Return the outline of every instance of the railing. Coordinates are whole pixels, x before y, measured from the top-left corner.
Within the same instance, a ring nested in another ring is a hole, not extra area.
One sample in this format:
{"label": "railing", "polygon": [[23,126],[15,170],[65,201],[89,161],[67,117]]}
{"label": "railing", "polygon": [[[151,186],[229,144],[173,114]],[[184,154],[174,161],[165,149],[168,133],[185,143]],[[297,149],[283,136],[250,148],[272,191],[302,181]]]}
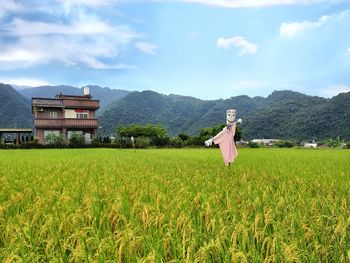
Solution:
{"label": "railing", "polygon": [[32,101],[32,106],[43,107],[47,106],[50,107],[59,107],[78,108],[89,108],[98,109],[99,107],[99,100],[89,100],[69,99],[47,99],[33,98]]}
{"label": "railing", "polygon": [[35,119],[35,127],[38,128],[64,128],[62,127],[69,128],[97,128],[97,119]]}
{"label": "railing", "polygon": [[59,107],[63,107],[63,103],[62,100],[58,99],[34,99],[33,97],[32,101],[32,105],[35,106],[44,106]]}
{"label": "railing", "polygon": [[63,119],[35,119],[35,127],[38,128],[54,128],[63,127]]}
{"label": "railing", "polygon": [[97,128],[97,119],[63,119],[64,123],[64,127],[86,127]]}
{"label": "railing", "polygon": [[67,99],[63,99],[63,104],[65,107],[82,108],[95,108],[95,109],[99,108],[99,101],[97,100],[79,100]]}

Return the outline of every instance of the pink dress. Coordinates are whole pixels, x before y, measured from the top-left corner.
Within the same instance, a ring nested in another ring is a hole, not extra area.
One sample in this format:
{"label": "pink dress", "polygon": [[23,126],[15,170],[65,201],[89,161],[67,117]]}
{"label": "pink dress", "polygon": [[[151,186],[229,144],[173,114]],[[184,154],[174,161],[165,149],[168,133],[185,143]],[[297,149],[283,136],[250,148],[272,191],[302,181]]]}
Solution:
{"label": "pink dress", "polygon": [[227,165],[232,162],[233,162],[236,157],[237,157],[238,153],[235,145],[234,138],[236,126],[234,123],[232,126],[226,127],[219,133],[214,137],[213,136],[213,141],[215,144],[219,144],[221,152],[225,165]]}

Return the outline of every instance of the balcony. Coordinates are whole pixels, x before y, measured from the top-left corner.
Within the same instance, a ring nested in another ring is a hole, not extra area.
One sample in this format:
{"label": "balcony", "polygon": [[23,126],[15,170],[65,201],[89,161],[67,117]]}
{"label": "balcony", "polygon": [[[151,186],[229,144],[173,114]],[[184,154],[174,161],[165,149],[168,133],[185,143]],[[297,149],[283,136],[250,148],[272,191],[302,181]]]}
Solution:
{"label": "balcony", "polygon": [[32,106],[41,107],[64,107],[62,100],[58,99],[49,99],[33,98],[32,101]]}
{"label": "balcony", "polygon": [[76,128],[80,127],[85,128],[97,128],[97,119],[63,119],[63,126],[67,128]]}
{"label": "balcony", "polygon": [[57,99],[37,98],[32,98],[32,106],[39,107],[58,107],[62,108],[64,107],[71,108],[92,109],[99,109],[99,100],[76,99]]}
{"label": "balcony", "polygon": [[67,119],[35,119],[35,127],[38,128],[97,128],[97,119],[69,119],[65,118]]}
{"label": "balcony", "polygon": [[98,109],[99,107],[99,100],[87,100],[69,99],[63,99],[63,105],[67,108],[74,108],[91,109]]}

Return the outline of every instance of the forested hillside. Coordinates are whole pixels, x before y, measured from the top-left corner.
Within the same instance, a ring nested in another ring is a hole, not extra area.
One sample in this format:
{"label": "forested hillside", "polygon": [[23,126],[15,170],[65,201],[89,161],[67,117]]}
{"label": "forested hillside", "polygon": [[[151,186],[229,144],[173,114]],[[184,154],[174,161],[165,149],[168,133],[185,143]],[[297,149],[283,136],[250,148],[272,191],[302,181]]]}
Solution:
{"label": "forested hillside", "polygon": [[133,92],[120,101],[110,105],[101,117],[101,125],[108,133],[113,133],[116,126],[132,124],[159,124],[165,126],[172,135],[184,132],[191,134],[197,134],[201,128],[211,126],[225,122],[225,110],[234,107],[237,111],[237,118],[243,118],[244,122],[242,126],[245,139],[262,138],[277,138],[303,140],[321,139],[339,136],[346,139],[350,139],[350,93],[344,93],[330,99],[306,95],[291,91],[276,91],[266,98],[258,97],[238,96],[223,100],[215,100],[207,101],[194,98],[175,95],[166,96],[152,91]]}
{"label": "forested hillside", "polygon": [[9,85],[7,85],[0,83],[0,128],[29,128],[33,127],[33,123],[32,118],[30,102],[29,100],[25,98]]}

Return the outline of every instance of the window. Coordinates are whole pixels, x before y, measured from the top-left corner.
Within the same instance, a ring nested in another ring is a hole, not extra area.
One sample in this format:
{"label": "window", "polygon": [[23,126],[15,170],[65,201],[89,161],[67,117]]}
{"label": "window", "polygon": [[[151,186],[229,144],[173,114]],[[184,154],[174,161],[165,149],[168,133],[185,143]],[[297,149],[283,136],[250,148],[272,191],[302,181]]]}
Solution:
{"label": "window", "polygon": [[69,109],[65,109],[64,112],[64,118],[74,118],[74,119],[76,118],[76,114],[75,110]]}
{"label": "window", "polygon": [[70,140],[72,136],[81,135],[82,136],[83,135],[83,131],[68,131],[68,139]]}
{"label": "window", "polygon": [[76,114],[78,120],[79,119],[88,119],[88,114],[89,114],[88,110],[84,110],[83,112],[80,112]]}
{"label": "window", "polygon": [[85,133],[85,142],[87,143],[91,143],[92,139],[92,137],[91,133]]}
{"label": "window", "polygon": [[57,119],[57,112],[50,112],[49,114],[50,118],[55,119]]}
{"label": "window", "polygon": [[44,133],[44,138],[49,135],[54,135],[59,136],[60,135],[60,131],[56,130],[45,130]]}

